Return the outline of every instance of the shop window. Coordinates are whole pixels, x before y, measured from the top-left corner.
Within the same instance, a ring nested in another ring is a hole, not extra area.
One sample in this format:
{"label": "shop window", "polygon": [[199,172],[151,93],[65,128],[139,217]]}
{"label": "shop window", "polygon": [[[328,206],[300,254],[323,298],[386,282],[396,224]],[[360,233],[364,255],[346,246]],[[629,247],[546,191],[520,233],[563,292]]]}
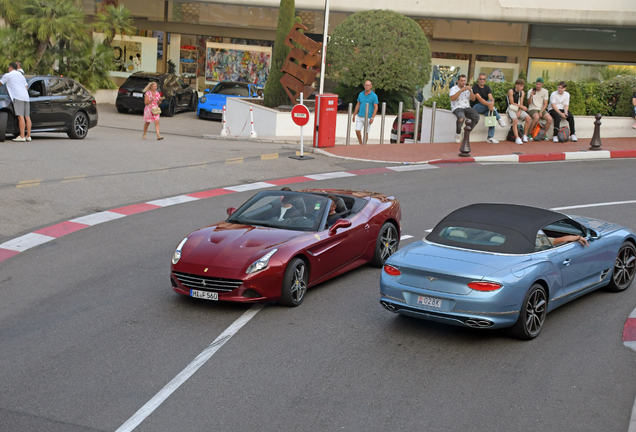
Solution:
{"label": "shop window", "polygon": [[613,51],[633,51],[634,42],[636,39],[636,28],[616,27],[562,26],[535,25],[531,26],[530,48],[546,48],[571,49]]}
{"label": "shop window", "polygon": [[569,80],[576,81],[590,78],[603,79],[604,70],[608,68],[613,69],[619,69],[627,74],[636,75],[636,65],[630,64],[619,64],[606,62],[566,61],[539,59],[530,59],[529,64],[528,77],[533,80],[537,77],[542,77],[546,81],[554,81]]}

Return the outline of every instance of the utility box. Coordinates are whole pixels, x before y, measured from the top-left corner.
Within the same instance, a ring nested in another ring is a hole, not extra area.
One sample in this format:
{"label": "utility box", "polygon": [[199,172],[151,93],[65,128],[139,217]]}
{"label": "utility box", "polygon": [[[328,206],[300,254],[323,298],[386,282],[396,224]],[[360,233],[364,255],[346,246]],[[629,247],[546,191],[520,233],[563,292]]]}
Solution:
{"label": "utility box", "polygon": [[317,94],[315,104],[315,124],[313,140],[314,147],[335,147],[336,122],[337,118],[338,95],[334,94]]}

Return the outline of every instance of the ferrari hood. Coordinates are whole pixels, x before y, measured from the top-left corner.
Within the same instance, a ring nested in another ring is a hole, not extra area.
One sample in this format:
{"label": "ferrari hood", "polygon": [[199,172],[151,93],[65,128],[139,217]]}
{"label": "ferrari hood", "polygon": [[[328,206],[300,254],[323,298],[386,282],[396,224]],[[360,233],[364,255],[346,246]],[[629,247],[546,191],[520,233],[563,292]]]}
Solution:
{"label": "ferrari hood", "polygon": [[245,225],[234,224],[223,222],[215,226],[204,228],[192,234],[184,246],[181,258],[189,263],[208,266],[241,269],[248,266],[270,250],[304,234],[303,232]]}

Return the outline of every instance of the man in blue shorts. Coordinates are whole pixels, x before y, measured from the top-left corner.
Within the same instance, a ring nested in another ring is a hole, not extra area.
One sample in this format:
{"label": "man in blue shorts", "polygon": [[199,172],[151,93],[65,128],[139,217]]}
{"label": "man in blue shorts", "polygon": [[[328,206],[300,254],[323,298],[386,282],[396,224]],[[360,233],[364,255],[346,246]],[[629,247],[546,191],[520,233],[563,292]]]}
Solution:
{"label": "man in blue shorts", "polygon": [[[364,127],[365,112],[368,112],[368,123],[366,126],[366,132],[368,135],[370,127],[378,110],[378,99],[376,94],[372,90],[372,82],[367,80],[364,84],[364,91],[359,94],[353,115],[353,120],[356,124],[355,129],[359,144],[363,144],[361,132]],[[373,104],[373,109],[371,113],[371,110],[370,104]]]}

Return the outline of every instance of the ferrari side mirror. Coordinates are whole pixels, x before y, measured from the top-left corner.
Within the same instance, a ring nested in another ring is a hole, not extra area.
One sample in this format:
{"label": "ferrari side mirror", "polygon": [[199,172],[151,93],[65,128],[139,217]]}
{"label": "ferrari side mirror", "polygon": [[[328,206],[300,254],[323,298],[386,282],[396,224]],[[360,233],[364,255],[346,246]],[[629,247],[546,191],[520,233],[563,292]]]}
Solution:
{"label": "ferrari side mirror", "polygon": [[351,221],[350,221],[346,219],[338,219],[332,226],[329,230],[329,235],[335,235],[338,229],[351,227],[350,226],[352,225]]}
{"label": "ferrari side mirror", "polygon": [[236,208],[232,207],[231,207],[227,209],[227,213],[229,217],[230,216],[236,211]]}

